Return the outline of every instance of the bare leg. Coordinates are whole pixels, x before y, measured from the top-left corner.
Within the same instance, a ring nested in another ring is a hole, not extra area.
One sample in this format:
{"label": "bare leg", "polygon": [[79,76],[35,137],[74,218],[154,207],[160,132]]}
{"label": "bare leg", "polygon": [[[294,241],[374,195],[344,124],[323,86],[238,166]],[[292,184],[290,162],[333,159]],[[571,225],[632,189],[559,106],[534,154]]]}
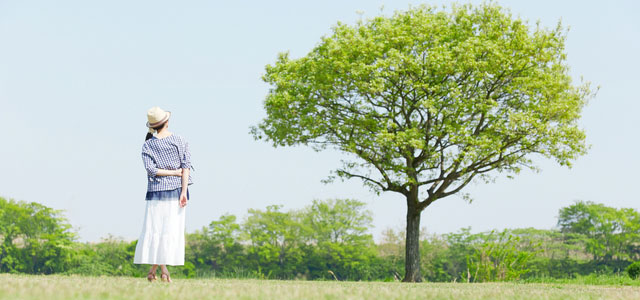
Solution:
{"label": "bare leg", "polygon": [[167,269],[166,265],[160,265],[161,269],[161,279],[164,281],[171,282],[171,281],[168,269]]}
{"label": "bare leg", "polygon": [[156,280],[156,273],[158,265],[152,265],[152,267],[150,269],[147,277],[148,281],[150,281],[151,282]]}

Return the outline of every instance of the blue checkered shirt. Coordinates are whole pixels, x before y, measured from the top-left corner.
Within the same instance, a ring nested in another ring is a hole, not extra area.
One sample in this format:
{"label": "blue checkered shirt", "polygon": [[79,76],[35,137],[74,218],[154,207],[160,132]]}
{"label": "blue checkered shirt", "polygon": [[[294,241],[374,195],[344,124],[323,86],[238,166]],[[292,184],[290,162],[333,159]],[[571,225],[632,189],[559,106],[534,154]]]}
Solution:
{"label": "blue checkered shirt", "polygon": [[[154,136],[143,144],[142,151],[142,158],[148,177],[148,182],[147,191],[162,191],[173,190],[181,187],[181,176],[157,176],[157,169],[175,170],[180,168],[187,169],[191,168],[190,154],[188,144],[186,140],[180,136],[173,134],[170,136],[159,139]],[[189,185],[193,183],[190,174],[189,181]]]}

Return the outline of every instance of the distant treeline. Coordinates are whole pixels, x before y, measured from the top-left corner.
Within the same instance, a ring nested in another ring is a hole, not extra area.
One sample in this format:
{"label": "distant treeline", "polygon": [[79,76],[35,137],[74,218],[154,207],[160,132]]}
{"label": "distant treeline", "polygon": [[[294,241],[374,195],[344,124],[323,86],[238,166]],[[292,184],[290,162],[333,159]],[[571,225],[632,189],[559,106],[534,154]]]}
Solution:
{"label": "distant treeline", "polygon": [[[324,201],[316,200],[302,210],[282,211],[282,206],[268,206],[265,210],[249,209],[246,218],[239,222],[235,215],[223,215],[208,226],[187,235],[186,262],[184,266],[172,268],[174,277],[241,277],[283,279],[365,280],[399,280],[404,272],[404,232],[390,229],[385,231],[380,242],[376,244],[368,231],[371,227],[372,217],[364,203],[354,200],[337,199]],[[640,259],[640,214],[634,209],[618,209],[590,202],[578,202],[560,210],[556,230],[524,229],[513,229],[496,232],[473,233],[467,228],[455,233],[440,235],[424,234],[421,239],[422,273],[426,281],[453,281],[464,282],[514,280],[531,277],[565,278],[594,273],[611,274],[621,272],[634,261]],[[68,274],[143,276],[149,267],[132,264],[136,242],[127,242],[111,237],[96,243],[79,243],[68,222],[60,212],[37,203],[21,202],[0,198],[0,272],[39,274],[63,273]]]}

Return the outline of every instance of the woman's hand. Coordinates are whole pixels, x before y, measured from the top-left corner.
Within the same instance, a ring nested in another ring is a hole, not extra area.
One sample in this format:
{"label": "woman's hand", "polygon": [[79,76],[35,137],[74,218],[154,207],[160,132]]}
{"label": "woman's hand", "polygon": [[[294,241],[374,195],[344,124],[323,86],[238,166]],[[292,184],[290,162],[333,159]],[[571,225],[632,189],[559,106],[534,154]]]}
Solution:
{"label": "woman's hand", "polygon": [[182,208],[186,206],[187,205],[187,201],[188,201],[186,193],[182,192],[184,193],[181,193],[179,200],[179,204]]}
{"label": "woman's hand", "polygon": [[182,170],[182,180],[181,178],[182,185],[181,196],[180,194],[179,203],[180,207],[185,207],[187,204],[188,199],[187,198],[188,185],[189,179],[190,171],[187,167],[180,170]]}
{"label": "woman's hand", "polygon": [[183,169],[179,168],[181,169],[171,170],[175,173],[172,175],[176,176],[180,176],[181,178],[183,171]]}

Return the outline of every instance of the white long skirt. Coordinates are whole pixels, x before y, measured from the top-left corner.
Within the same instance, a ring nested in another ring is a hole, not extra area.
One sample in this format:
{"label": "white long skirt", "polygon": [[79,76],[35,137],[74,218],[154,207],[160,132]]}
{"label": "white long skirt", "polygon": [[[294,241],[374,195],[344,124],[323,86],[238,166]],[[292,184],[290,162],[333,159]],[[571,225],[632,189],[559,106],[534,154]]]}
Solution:
{"label": "white long skirt", "polygon": [[179,206],[178,199],[174,200],[146,200],[146,205],[144,221],[142,231],[137,244],[134,259],[134,264],[180,265],[184,265],[185,249],[185,208]]}

